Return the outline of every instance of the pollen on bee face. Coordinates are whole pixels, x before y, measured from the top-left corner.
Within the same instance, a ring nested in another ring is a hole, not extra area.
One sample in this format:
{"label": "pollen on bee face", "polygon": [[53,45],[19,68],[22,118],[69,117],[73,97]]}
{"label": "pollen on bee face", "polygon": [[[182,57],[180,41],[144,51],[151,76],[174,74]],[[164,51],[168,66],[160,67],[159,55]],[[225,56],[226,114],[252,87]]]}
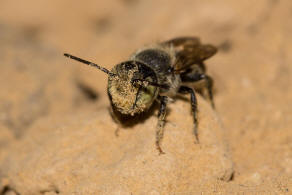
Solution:
{"label": "pollen on bee face", "polygon": [[118,108],[118,110],[122,112],[123,113],[129,113],[130,110],[135,101],[137,92],[138,91],[137,88],[133,87],[129,81],[121,79],[115,79],[113,80],[109,80],[108,89],[109,93],[111,96],[112,103]]}

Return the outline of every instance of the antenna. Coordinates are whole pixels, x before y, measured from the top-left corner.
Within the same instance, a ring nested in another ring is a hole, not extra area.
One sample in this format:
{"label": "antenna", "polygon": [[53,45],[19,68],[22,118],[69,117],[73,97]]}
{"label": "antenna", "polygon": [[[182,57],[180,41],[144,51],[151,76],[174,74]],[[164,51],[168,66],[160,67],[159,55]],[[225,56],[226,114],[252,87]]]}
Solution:
{"label": "antenna", "polygon": [[96,68],[102,71],[111,76],[115,76],[117,75],[111,72],[107,69],[96,64],[80,58],[66,53],[64,53],[64,57],[65,56],[69,58],[80,62]]}

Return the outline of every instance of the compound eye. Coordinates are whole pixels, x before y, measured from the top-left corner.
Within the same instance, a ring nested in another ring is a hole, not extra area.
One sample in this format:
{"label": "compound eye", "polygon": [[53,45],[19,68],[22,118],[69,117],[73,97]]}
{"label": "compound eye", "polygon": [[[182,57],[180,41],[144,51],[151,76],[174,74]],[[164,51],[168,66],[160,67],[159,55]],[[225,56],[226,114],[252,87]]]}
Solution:
{"label": "compound eye", "polygon": [[135,65],[133,63],[127,62],[124,64],[124,66],[127,71],[130,70],[134,69]]}

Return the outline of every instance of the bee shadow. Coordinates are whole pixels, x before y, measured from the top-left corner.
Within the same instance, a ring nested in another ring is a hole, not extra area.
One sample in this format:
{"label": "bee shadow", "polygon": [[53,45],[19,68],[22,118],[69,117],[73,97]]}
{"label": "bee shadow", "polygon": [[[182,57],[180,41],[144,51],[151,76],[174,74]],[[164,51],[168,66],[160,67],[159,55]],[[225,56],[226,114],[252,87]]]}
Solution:
{"label": "bee shadow", "polygon": [[154,115],[158,115],[154,113],[157,111],[155,110],[159,110],[159,105],[156,101],[148,110],[140,114],[137,114],[133,116],[129,115],[124,115],[115,110],[113,110],[113,114],[112,118],[118,123],[120,124],[122,128],[127,129],[128,129],[134,126],[139,123],[143,123],[149,118]]}
{"label": "bee shadow", "polygon": [[[157,117],[158,117],[158,113],[160,106],[158,102],[154,102],[150,109],[140,114],[134,115],[135,116],[128,115],[124,115],[119,112],[115,110],[114,109],[112,114],[115,116],[112,116],[113,120],[115,120],[121,127],[125,129],[129,129],[139,123],[143,123],[149,118],[154,115]],[[184,95],[177,95],[176,100],[184,101],[186,102],[190,102],[190,99]],[[171,111],[167,106],[166,117],[167,119],[167,115],[170,114]]]}
{"label": "bee shadow", "polygon": [[[158,113],[160,106],[161,105],[157,102],[154,102],[152,106],[146,111],[140,114],[138,114],[133,116],[129,115],[123,115],[117,111],[113,110],[113,112],[114,116],[112,116],[113,120],[119,124],[123,129],[124,130],[128,130],[134,126],[139,123],[143,123],[152,116],[155,115],[157,119],[158,115],[157,113]],[[167,108],[166,116],[169,114],[171,110]]]}

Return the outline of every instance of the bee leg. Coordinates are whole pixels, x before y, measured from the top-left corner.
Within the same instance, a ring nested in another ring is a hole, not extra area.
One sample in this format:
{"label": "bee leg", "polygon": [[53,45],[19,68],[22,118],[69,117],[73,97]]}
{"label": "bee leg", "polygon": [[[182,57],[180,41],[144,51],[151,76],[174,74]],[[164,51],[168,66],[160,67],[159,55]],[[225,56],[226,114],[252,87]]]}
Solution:
{"label": "bee leg", "polygon": [[117,125],[117,127],[115,131],[115,136],[118,137],[119,135],[121,123],[117,116],[115,114],[112,108],[113,107],[109,108],[110,114],[112,118]]}
{"label": "bee leg", "polygon": [[191,107],[193,116],[194,124],[194,130],[193,130],[196,140],[197,143],[199,143],[198,132],[198,128],[197,111],[197,101],[194,90],[191,88],[185,86],[181,86],[179,90],[179,93],[185,94],[189,93],[191,96]]}
{"label": "bee leg", "polygon": [[215,106],[213,98],[213,91],[212,93],[213,87],[213,80],[210,76],[206,75],[205,76],[206,86],[208,93],[209,98],[211,103],[212,108],[215,109]]}
{"label": "bee leg", "polygon": [[206,89],[207,89],[208,94],[211,104],[212,108],[215,109],[215,106],[213,98],[213,91],[212,93],[213,87],[213,79],[209,76],[203,73],[199,73],[195,72],[196,73],[188,74],[181,75],[181,78],[183,82],[195,82],[199,81],[204,80]]}
{"label": "bee leg", "polygon": [[118,126],[115,131],[115,136],[118,137],[119,137],[119,134],[120,130],[119,126]]}
{"label": "bee leg", "polygon": [[166,110],[167,98],[166,96],[162,96],[161,98],[160,96],[160,107],[158,115],[158,121],[156,133],[156,146],[159,152],[159,155],[164,153],[161,148],[160,145],[162,138],[163,140],[164,128],[165,122]]}

